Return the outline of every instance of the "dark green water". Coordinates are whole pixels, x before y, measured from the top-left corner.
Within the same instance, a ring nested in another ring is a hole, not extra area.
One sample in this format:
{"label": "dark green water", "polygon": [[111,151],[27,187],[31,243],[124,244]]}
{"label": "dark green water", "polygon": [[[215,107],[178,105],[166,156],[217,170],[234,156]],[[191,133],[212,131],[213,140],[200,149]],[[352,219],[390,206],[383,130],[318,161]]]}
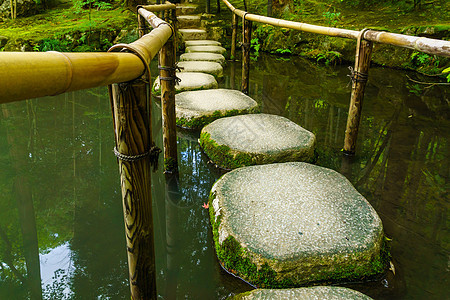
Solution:
{"label": "dark green water", "polygon": [[[0,105],[0,299],[44,298],[49,299],[129,299],[128,279],[120,186],[117,163],[113,153],[113,130],[106,87],[53,97]],[[406,73],[388,69],[372,68],[366,94],[356,157],[352,160],[344,159],[341,153],[349,100],[348,71],[345,67],[319,67],[303,59],[284,60],[262,55],[251,71],[250,94],[261,104],[263,112],[283,115],[316,134],[319,157],[318,164],[337,170],[346,175],[375,208],[383,221],[386,233],[391,239],[395,276],[391,272],[376,282],[351,284],[347,286],[361,291],[377,299],[443,299],[447,297],[450,262],[448,220],[449,196],[449,142],[450,128],[449,89],[419,87],[406,78]],[[180,179],[165,177],[160,170],[152,176],[153,190],[158,293],[162,299],[221,299],[231,294],[251,289],[248,285],[221,270],[215,258],[207,211],[201,205],[207,201],[210,188],[220,174],[209,165],[199,149],[195,134],[179,133]],[[240,66],[228,64],[222,87],[240,86]],[[154,103],[154,123],[155,137],[161,145],[159,103]]]}

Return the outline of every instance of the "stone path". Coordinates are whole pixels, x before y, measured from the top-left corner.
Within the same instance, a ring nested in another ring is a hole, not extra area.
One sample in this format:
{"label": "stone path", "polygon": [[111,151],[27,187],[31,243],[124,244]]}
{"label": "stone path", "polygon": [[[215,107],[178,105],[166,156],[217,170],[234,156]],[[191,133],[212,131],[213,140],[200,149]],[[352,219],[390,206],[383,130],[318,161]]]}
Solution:
{"label": "stone path", "polygon": [[[282,288],[288,287],[292,289],[256,290],[235,296],[236,299],[371,299],[360,293],[346,288],[330,287],[291,288],[314,283],[338,283],[342,281],[363,280],[381,273],[386,269],[388,258],[381,220],[368,202],[359,194],[345,177],[332,170],[302,162],[272,163],[280,161],[311,161],[314,157],[315,135],[283,117],[263,114],[247,114],[257,112],[258,108],[256,101],[238,91],[217,88],[217,82],[212,75],[219,79],[222,71],[211,71],[206,66],[214,65],[220,70],[225,63],[225,50],[201,25],[211,24],[212,20],[203,20],[194,4],[182,4],[177,7],[182,37],[185,44],[186,53],[181,55],[179,66],[185,67],[184,72],[177,73],[183,82],[177,88],[176,103],[177,125],[191,129],[202,129],[200,143],[204,150],[217,165],[228,169],[241,167],[224,175],[212,187],[209,202],[210,217],[217,256],[222,266],[230,272],[259,287]],[[156,94],[159,88],[156,82],[153,89]],[[256,166],[240,167],[253,164],[261,164]],[[212,84],[205,84],[206,77]]]}

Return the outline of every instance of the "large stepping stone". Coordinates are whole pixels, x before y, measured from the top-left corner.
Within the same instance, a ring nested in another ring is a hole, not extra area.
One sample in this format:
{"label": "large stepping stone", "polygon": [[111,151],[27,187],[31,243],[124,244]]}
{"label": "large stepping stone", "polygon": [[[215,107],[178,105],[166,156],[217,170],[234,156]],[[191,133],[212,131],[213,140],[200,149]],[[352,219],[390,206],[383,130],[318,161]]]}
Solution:
{"label": "large stepping stone", "polygon": [[221,43],[217,41],[213,40],[187,40],[185,41],[185,45],[186,47],[195,46],[221,46]]}
{"label": "large stepping stone", "polygon": [[[213,75],[203,73],[195,72],[176,72],[176,76],[181,80],[179,84],[175,85],[175,92],[177,93],[185,91],[202,90],[210,89],[214,89],[218,88],[218,84],[216,80]],[[155,81],[152,89],[153,95],[158,96],[161,94],[160,81],[158,76]]]}
{"label": "large stepping stone", "polygon": [[176,121],[178,126],[190,129],[200,129],[205,125],[219,118],[242,114],[254,113],[258,111],[258,105],[256,101],[239,91],[226,89],[214,89],[210,90],[191,91],[179,93],[175,96],[176,104]]}
{"label": "large stepping stone", "polygon": [[178,63],[178,65],[181,69],[182,72],[198,72],[210,74],[216,77],[223,77],[223,68],[221,64],[216,62],[202,61],[182,61]]}
{"label": "large stepping stone", "polygon": [[185,52],[189,53],[192,52],[206,52],[213,53],[224,54],[226,51],[226,49],[220,46],[206,45],[200,45],[198,46],[192,46],[186,47]]}
{"label": "large stepping stone", "polygon": [[207,37],[207,33],[205,30],[201,29],[180,29],[178,30],[182,37],[183,42],[184,41],[191,40],[205,40]]}
{"label": "large stepping stone", "polygon": [[293,299],[314,300],[324,299],[329,300],[370,300],[373,299],[357,291],[348,288],[333,286],[313,286],[315,287],[310,287],[290,289],[257,289],[236,295],[229,299],[240,300],[266,299],[277,300]]}
{"label": "large stepping stone", "polygon": [[197,12],[198,7],[197,5],[181,4],[177,4],[177,9],[176,7],[177,12],[177,16],[186,15],[191,15]]}
{"label": "large stepping stone", "polygon": [[209,208],[214,240],[218,259],[224,268],[256,286],[267,288],[279,288],[296,287],[314,282],[332,283],[367,279],[382,273],[386,270],[389,258],[385,245],[382,223],[376,212],[367,201],[351,184],[344,176],[330,169],[301,162],[288,162],[239,168],[224,175],[214,185],[210,193]]}
{"label": "large stepping stone", "polygon": [[208,61],[220,63],[223,67],[226,61],[224,56],[220,54],[215,53],[199,52],[194,52],[192,53],[185,53],[180,55],[180,61]]}
{"label": "large stepping stone", "polygon": [[179,23],[178,25],[180,29],[181,28],[187,29],[190,28],[197,28],[201,26],[201,17],[197,15],[181,15],[183,16],[178,16],[177,19]]}
{"label": "large stepping stone", "polygon": [[281,116],[265,114],[254,114],[252,115],[243,115],[219,119],[204,127],[202,130],[199,141],[202,148],[207,155],[217,166],[227,169],[232,169],[245,166],[260,164],[267,164],[277,162],[300,161],[312,162],[315,156],[315,135],[291,121]]}

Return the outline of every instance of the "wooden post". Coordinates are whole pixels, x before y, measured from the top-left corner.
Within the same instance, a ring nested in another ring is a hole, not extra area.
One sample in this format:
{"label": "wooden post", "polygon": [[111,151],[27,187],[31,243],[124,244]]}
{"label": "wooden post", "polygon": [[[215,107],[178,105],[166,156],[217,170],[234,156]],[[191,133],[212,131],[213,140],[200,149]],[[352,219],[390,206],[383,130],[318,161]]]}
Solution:
{"label": "wooden post", "polygon": [[210,0],[206,0],[206,13],[209,14],[210,12]]}
{"label": "wooden post", "polygon": [[221,9],[220,5],[221,1],[222,0],[217,0],[217,13],[220,13]]}
{"label": "wooden post", "polygon": [[121,182],[124,218],[131,294],[131,299],[157,299],[154,247],[154,235],[152,215],[151,184],[151,174],[150,165],[157,160],[152,142],[150,116],[148,102],[148,86],[144,80],[140,79],[130,82],[112,85],[112,103],[116,144],[115,153],[118,159]]}
{"label": "wooden post", "polygon": [[233,60],[233,62],[236,58],[236,45],[237,33],[238,23],[238,19],[237,15],[233,13],[232,18],[232,32],[231,51],[231,60]]}
{"label": "wooden post", "polygon": [[344,146],[344,153],[351,155],[355,154],[356,143],[360,121],[365,86],[368,78],[368,73],[370,65],[373,43],[364,39],[364,33],[368,30],[364,29],[360,33],[357,40],[357,46],[355,60],[355,69],[351,69],[352,91],[345,135]]}
{"label": "wooden post", "polygon": [[180,43],[179,37],[178,34],[178,22],[177,18],[176,9],[172,9],[171,12],[171,17],[172,21],[171,23],[173,30],[174,48],[175,54],[176,52]]}
{"label": "wooden post", "polygon": [[160,70],[159,74],[161,90],[161,100],[162,112],[163,134],[164,156],[164,170],[168,173],[176,173],[178,168],[177,161],[177,146],[176,125],[175,102],[175,81],[176,77],[175,64],[175,55],[174,40],[172,36],[161,49],[159,53]]}
{"label": "wooden post", "polygon": [[249,92],[249,84],[250,54],[250,50],[252,22],[245,19],[245,15],[244,14],[243,23],[243,34],[242,57],[242,83],[241,90],[243,93],[248,94]]}

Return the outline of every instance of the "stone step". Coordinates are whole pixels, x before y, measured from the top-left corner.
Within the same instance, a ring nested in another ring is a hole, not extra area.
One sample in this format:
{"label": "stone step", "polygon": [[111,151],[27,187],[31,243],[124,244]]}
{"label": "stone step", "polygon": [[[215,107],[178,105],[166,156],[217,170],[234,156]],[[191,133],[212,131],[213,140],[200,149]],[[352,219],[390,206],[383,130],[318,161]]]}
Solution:
{"label": "stone step", "polygon": [[[195,72],[176,72],[176,76],[181,80],[175,87],[176,93],[187,91],[199,90],[210,89],[214,89],[218,88],[218,84],[216,80],[213,75],[203,73]],[[161,95],[159,75],[155,81],[152,89],[153,95],[157,96]]]}
{"label": "stone step", "polygon": [[221,43],[217,41],[213,40],[189,40],[185,41],[185,47],[198,46],[221,46]]}
{"label": "stone step", "polygon": [[187,29],[191,29],[200,27],[201,25],[201,17],[197,15],[182,15],[184,16],[180,16],[177,18],[179,23],[178,24],[179,28]]}
{"label": "stone step", "polygon": [[197,13],[198,11],[198,6],[193,4],[178,4],[176,10],[177,16],[187,15],[191,15]]}
{"label": "stone step", "polygon": [[319,282],[335,283],[340,282],[358,281],[376,276],[385,272],[389,262],[389,255],[386,249],[382,223],[376,212],[368,202],[351,184],[344,176],[333,170],[301,162],[288,162],[239,168],[223,175],[214,185],[210,193],[209,206],[214,241],[218,258],[224,268],[254,285],[266,288],[287,288]]}
{"label": "stone step", "polygon": [[204,127],[202,130],[199,141],[202,148],[206,155],[218,166],[225,169],[233,169],[245,166],[260,164],[267,164],[279,162],[300,161],[312,162],[315,157],[315,135],[291,121],[281,116],[265,114],[254,114],[252,115],[242,115],[219,119]]}
{"label": "stone step", "polygon": [[194,52],[192,53],[185,53],[180,55],[180,61],[208,61],[220,63],[222,66],[225,65],[226,61],[224,56],[220,54],[215,53],[199,52]]}
{"label": "stone step", "polygon": [[227,89],[211,89],[205,90],[183,92],[175,95],[177,125],[184,128],[191,129],[200,129],[205,125],[219,118],[241,114],[246,114],[253,113],[258,111],[258,105],[256,101],[239,91]]}
{"label": "stone step", "polygon": [[207,37],[207,33],[205,30],[201,29],[179,29],[180,35],[181,33],[182,39],[183,41],[194,40],[205,40]]}
{"label": "stone step", "polygon": [[217,78],[222,77],[223,77],[223,69],[222,65],[216,62],[202,61],[182,61],[178,63],[178,65],[181,69],[182,72],[197,72],[210,74]]}
{"label": "stone step", "polygon": [[342,287],[332,286],[313,286],[315,287],[310,287],[287,289],[257,289],[236,295],[227,299],[234,300],[243,300],[266,299],[276,300],[293,299],[317,299],[340,300],[344,299],[359,300],[370,300],[373,299],[357,291]]}
{"label": "stone step", "polygon": [[226,49],[220,46],[213,46],[205,45],[201,45],[199,46],[192,46],[186,47],[185,51],[186,53],[197,52],[206,52],[222,54],[226,53]]}

